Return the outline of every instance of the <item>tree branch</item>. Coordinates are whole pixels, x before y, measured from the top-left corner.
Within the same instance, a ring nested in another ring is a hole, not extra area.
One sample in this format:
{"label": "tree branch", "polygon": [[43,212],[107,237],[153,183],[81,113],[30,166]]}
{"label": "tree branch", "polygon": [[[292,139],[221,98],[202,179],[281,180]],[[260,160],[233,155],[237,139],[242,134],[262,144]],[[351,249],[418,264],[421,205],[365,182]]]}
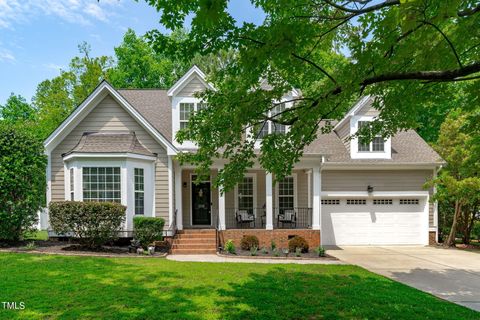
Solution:
{"label": "tree branch", "polygon": [[453,44],[446,35],[439,27],[434,24],[427,21],[420,21],[424,24],[429,25],[436,29],[443,37],[447,42],[451,48],[453,52],[460,67],[461,68],[463,67],[458,54]]}
{"label": "tree branch", "polygon": [[324,0],[326,3],[342,11],[351,13],[356,14],[361,14],[371,12],[386,7],[400,4],[400,0],[387,0],[378,4],[368,7],[366,7],[362,9],[352,9],[335,3],[330,0]]}
{"label": "tree branch", "polygon": [[301,60],[311,65],[322,72],[325,76],[326,76],[336,85],[338,85],[336,80],[325,70],[321,67],[312,61],[304,57],[298,55],[294,53],[291,54],[291,55],[296,58]]}
{"label": "tree branch", "polygon": [[480,4],[475,7],[472,8],[468,8],[458,12],[458,16],[461,17],[466,17],[474,14],[480,11]]}

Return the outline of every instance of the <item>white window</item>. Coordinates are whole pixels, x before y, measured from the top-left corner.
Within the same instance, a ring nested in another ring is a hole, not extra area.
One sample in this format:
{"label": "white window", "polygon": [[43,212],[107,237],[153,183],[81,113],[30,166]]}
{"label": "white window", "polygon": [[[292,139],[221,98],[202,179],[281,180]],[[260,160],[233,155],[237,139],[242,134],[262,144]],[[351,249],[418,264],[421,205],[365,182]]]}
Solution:
{"label": "white window", "polygon": [[180,103],[180,129],[183,129],[187,127],[190,117],[194,111],[194,103]]}
{"label": "white window", "polygon": [[71,167],[69,171],[70,173],[70,191],[70,201],[74,201],[74,169],[72,168]]}
{"label": "white window", "polygon": [[[259,140],[263,139],[267,134],[275,133],[278,134],[285,134],[287,131],[287,126],[282,124],[277,123],[270,121],[265,121],[260,124],[256,125],[254,130],[256,139]],[[286,107],[285,103],[281,103],[273,107],[271,111],[268,114],[272,117],[279,114],[283,113],[285,111]],[[281,116],[277,117],[280,118]]]}
{"label": "white window", "polygon": [[321,202],[322,205],[340,205],[340,199],[322,199]]}
{"label": "white window", "polygon": [[393,199],[374,199],[373,202],[374,205],[392,205],[393,203]]}
{"label": "white window", "polygon": [[249,212],[253,212],[254,206],[254,179],[252,176],[248,177],[248,176],[243,178],[243,180],[239,183],[237,187],[238,207],[239,210],[248,210]]}
{"label": "white window", "polygon": [[366,205],[366,199],[347,199],[347,205]]}
{"label": "white window", "polygon": [[82,167],[83,189],[83,201],[117,202],[121,203],[121,190],[120,171],[120,167]]}
{"label": "white window", "polygon": [[400,205],[418,205],[419,203],[419,199],[400,199]]}
{"label": "white window", "polygon": [[293,209],[295,206],[295,185],[294,176],[289,176],[291,177],[286,177],[281,181],[278,182],[278,205],[281,212],[286,209]]}
{"label": "white window", "polygon": [[145,211],[145,206],[144,185],[144,169],[140,168],[135,168],[134,171],[134,177],[135,209],[135,215],[144,215]]}
{"label": "white window", "polygon": [[[363,137],[358,137],[358,151],[361,152],[384,152],[385,150],[385,140],[381,137],[375,137],[371,142],[363,141],[365,140],[361,138]],[[359,121],[358,124],[358,130],[365,126],[368,126],[369,121]]]}

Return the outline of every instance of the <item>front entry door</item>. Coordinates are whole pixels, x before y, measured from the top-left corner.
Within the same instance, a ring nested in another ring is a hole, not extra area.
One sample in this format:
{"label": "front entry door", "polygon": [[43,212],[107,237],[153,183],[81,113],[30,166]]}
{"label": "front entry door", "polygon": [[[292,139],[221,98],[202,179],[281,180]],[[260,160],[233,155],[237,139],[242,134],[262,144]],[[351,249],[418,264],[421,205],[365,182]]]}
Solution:
{"label": "front entry door", "polygon": [[211,225],[211,207],[210,186],[210,182],[203,182],[196,184],[192,182],[191,188],[192,192],[192,225]]}

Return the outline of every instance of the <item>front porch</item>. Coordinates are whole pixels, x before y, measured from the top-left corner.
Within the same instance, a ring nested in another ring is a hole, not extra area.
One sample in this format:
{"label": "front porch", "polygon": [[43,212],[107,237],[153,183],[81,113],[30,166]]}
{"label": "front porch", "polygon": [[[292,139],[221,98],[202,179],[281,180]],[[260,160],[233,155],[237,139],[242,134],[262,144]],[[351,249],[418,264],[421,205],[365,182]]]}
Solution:
{"label": "front porch", "polygon": [[242,181],[233,190],[223,193],[213,187],[213,181],[221,168],[211,170],[210,179],[197,184],[194,183],[196,177],[193,168],[183,168],[176,164],[175,169],[175,194],[175,198],[176,222],[178,229],[205,229],[209,228],[221,230],[247,230],[301,229],[320,230],[320,167],[295,168],[290,176],[274,184],[274,176],[262,170],[249,170]]}

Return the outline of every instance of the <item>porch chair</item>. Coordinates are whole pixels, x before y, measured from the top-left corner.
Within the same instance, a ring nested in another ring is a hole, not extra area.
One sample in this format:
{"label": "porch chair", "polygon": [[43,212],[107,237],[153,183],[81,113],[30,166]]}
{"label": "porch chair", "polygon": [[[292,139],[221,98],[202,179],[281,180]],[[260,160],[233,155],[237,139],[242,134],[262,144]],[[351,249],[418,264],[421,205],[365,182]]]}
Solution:
{"label": "porch chair", "polygon": [[297,216],[295,210],[291,209],[285,209],[282,213],[277,216],[277,220],[279,227],[281,222],[281,227],[283,228],[285,224],[289,224],[292,226],[290,227],[296,228],[297,222]]}
{"label": "porch chair", "polygon": [[253,222],[253,226],[255,229],[255,216],[253,213],[249,213],[248,210],[238,210],[236,213],[236,220],[238,225],[241,226],[245,224],[251,225]]}

